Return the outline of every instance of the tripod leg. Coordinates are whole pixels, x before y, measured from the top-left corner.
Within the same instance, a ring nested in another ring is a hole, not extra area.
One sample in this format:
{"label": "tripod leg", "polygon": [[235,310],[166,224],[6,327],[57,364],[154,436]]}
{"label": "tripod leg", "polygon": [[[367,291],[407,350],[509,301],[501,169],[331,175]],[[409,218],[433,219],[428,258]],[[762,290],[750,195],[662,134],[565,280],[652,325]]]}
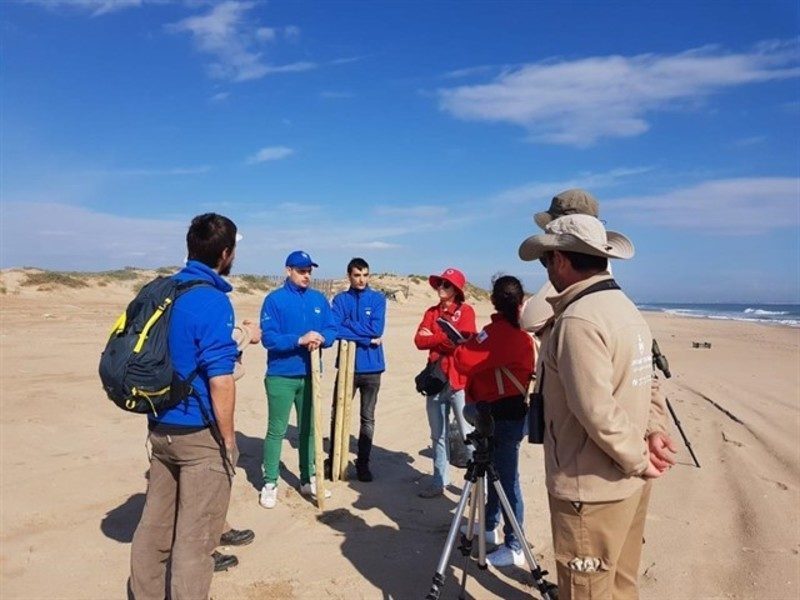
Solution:
{"label": "tripod leg", "polygon": [[478,558],[478,567],[481,569],[487,569],[486,556],[485,516],[485,500],[486,494],[485,490],[486,482],[486,477],[481,477],[478,481],[476,487],[476,501],[478,504],[478,529],[479,535],[478,540],[479,542],[478,547],[479,551]]}
{"label": "tripod leg", "polygon": [[473,488],[473,482],[466,480],[464,486],[460,499],[455,512],[441,556],[434,575],[431,587],[426,597],[426,600],[438,600],[440,596],[442,586],[444,585],[444,574],[447,567],[457,534],[459,534],[461,518]]}
{"label": "tripod leg", "polygon": [[462,575],[459,598],[464,598],[466,583],[468,572],[468,567],[472,552],[472,544],[475,532],[475,519],[477,507],[477,503],[479,499],[477,487],[473,487],[470,495],[469,518],[467,526],[467,532],[465,538],[462,542],[461,550],[464,557],[464,566],[462,571]]}
{"label": "tripod leg", "polygon": [[519,523],[514,514],[511,506],[493,467],[489,468],[492,483],[494,486],[501,504],[505,517],[510,524],[517,538],[521,544],[523,553],[532,575],[536,586],[544,600],[557,600],[557,587],[543,578],[548,573],[542,570],[536,561]]}
{"label": "tripod leg", "polygon": [[668,398],[665,398],[666,404],[670,413],[691,456],[696,467],[700,469],[700,465],[696,456],[692,448],[692,446],[683,429],[675,411],[674,410]]}

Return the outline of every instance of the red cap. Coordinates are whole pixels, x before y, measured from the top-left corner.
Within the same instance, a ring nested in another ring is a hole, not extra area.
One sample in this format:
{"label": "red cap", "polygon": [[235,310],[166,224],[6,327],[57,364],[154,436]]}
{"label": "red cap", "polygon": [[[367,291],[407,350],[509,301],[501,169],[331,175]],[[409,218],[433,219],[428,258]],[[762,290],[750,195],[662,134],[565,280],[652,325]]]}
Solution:
{"label": "red cap", "polygon": [[453,268],[446,268],[441,275],[430,275],[428,280],[430,285],[436,290],[442,280],[446,280],[451,284],[464,296],[464,288],[466,284],[466,279],[464,274],[460,270]]}

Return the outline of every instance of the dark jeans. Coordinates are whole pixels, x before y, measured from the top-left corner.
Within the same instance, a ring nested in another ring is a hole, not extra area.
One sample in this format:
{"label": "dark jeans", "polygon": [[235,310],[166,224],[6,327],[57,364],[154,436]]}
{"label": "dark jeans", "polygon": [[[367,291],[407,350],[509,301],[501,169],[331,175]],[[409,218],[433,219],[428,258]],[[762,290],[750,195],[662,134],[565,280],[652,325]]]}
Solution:
{"label": "dark jeans", "polygon": [[[497,472],[501,485],[507,497],[516,518],[522,529],[524,514],[524,505],[519,480],[518,466],[519,458],[519,448],[523,435],[524,426],[526,419],[505,420],[496,419],[494,423],[493,450],[493,463]],[[486,508],[486,530],[491,532],[499,523],[501,512],[501,505],[496,491],[493,485],[489,485],[488,498]],[[503,529],[505,545],[516,550],[521,550],[521,542],[517,539],[507,518],[504,517],[504,525]]]}
{"label": "dark jeans", "polygon": [[[357,463],[366,465],[369,461],[373,441],[375,421],[374,417],[381,377],[381,372],[377,373],[355,373],[353,385],[353,398],[357,390],[360,394],[360,427],[358,441]],[[328,457],[332,460],[335,432],[336,406],[335,401],[337,394],[337,385],[335,385],[333,395],[334,399],[331,414],[330,445]],[[349,424],[344,424],[344,430],[349,437]]]}

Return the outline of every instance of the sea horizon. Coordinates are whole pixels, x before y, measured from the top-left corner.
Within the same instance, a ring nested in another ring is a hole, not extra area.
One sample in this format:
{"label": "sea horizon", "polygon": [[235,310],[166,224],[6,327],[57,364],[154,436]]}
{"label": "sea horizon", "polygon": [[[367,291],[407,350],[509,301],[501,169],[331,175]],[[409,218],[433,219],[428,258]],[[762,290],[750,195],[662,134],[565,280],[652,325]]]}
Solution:
{"label": "sea horizon", "polygon": [[763,323],[791,327],[800,327],[800,303],[741,302],[737,303],[712,302],[700,303],[671,302],[642,302],[636,304],[640,310],[650,312],[659,312],[683,317]]}

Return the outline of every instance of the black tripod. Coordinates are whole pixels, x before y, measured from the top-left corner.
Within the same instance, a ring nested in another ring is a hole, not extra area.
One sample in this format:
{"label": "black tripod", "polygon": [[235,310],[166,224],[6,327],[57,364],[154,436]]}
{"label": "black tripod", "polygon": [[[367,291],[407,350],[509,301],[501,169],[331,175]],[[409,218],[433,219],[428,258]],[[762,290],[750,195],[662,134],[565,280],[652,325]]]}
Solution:
{"label": "black tripod", "polygon": [[[447,567],[460,526],[461,518],[469,501],[469,517],[466,535],[462,535],[459,548],[465,560],[462,577],[459,598],[463,600],[466,585],[467,569],[472,551],[476,525],[475,518],[477,511],[478,557],[478,567],[486,570],[485,494],[487,477],[496,490],[503,510],[522,546],[522,550],[536,586],[544,600],[558,600],[557,586],[543,579],[547,572],[542,570],[535,559],[501,485],[492,460],[490,436],[481,432],[481,424],[476,424],[476,430],[467,436],[467,442],[474,446],[473,458],[468,464],[464,485],[430,589],[425,600],[439,600],[445,580],[444,572]],[[493,422],[489,426],[493,430]]]}

